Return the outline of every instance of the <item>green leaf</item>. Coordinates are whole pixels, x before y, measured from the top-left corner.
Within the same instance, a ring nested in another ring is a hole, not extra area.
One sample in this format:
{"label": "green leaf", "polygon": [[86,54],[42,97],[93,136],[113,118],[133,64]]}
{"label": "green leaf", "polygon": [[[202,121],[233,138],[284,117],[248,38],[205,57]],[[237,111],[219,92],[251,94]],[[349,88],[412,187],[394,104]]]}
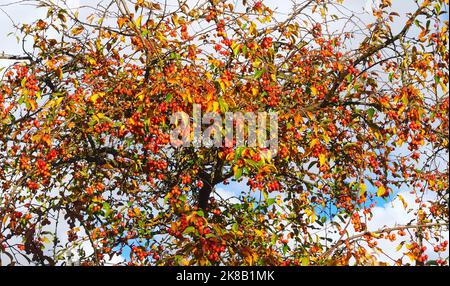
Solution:
{"label": "green leaf", "polygon": [[208,238],[206,239],[211,238],[216,236],[212,233],[208,233],[210,234],[205,235],[205,238]]}
{"label": "green leaf", "polygon": [[110,211],[110,207],[109,203],[105,202],[103,204],[103,209],[108,213]]}
{"label": "green leaf", "polygon": [[374,108],[371,108],[367,110],[369,120],[372,120],[373,116],[374,116],[375,110]]}
{"label": "green leaf", "polygon": [[228,111],[229,110],[229,106],[222,97],[219,97],[218,102],[219,103],[219,107],[222,113],[224,113]]}
{"label": "green leaf", "polygon": [[245,56],[247,53],[247,47],[248,46],[244,45],[242,47],[242,52]]}
{"label": "green leaf", "polygon": [[240,158],[242,155],[243,150],[244,152],[245,147],[238,147],[236,150],[235,156],[235,160],[241,159]]}
{"label": "green leaf", "polygon": [[262,68],[261,70],[257,70],[254,75],[255,80],[256,79],[259,79],[262,75],[264,72],[264,71]]}
{"label": "green leaf", "polygon": [[310,262],[308,257],[303,257],[301,260],[301,265],[303,266],[307,266],[311,263]]}
{"label": "green leaf", "polygon": [[286,245],[284,245],[283,250],[282,249],[284,256],[286,254],[289,249],[289,247],[286,243]]}
{"label": "green leaf", "polygon": [[389,74],[388,78],[391,83],[394,75],[394,72],[393,72],[389,73]]}
{"label": "green leaf", "polygon": [[243,169],[241,168],[235,168],[235,170],[234,175],[236,180],[240,179],[241,178],[243,173]]}

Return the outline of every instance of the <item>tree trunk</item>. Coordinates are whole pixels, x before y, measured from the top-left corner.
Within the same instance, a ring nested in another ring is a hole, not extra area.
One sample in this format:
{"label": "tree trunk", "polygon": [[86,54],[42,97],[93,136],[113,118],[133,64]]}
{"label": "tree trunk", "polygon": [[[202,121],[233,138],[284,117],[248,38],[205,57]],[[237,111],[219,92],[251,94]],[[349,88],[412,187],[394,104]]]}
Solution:
{"label": "tree trunk", "polygon": [[198,200],[198,204],[199,208],[205,211],[208,209],[209,205],[209,201],[210,195],[212,191],[212,187],[210,184],[206,183],[205,183],[203,187],[200,190]]}

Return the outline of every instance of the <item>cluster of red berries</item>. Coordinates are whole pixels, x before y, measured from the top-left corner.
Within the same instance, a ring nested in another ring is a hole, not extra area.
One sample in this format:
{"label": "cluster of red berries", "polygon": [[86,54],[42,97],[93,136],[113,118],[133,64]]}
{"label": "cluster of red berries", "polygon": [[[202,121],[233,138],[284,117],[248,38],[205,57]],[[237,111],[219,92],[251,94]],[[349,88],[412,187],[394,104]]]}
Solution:
{"label": "cluster of red berries", "polygon": [[434,249],[435,252],[442,252],[446,250],[448,245],[448,241],[445,241],[441,243],[440,244],[435,246]]}
{"label": "cluster of red berries", "polygon": [[47,161],[51,161],[55,159],[56,159],[56,158],[58,154],[58,153],[55,149],[51,149],[47,155],[46,158]]}
{"label": "cluster of red berries", "polygon": [[105,133],[111,129],[112,125],[111,123],[107,122],[101,122],[103,123],[99,123],[94,126],[94,132],[97,133]]}
{"label": "cluster of red berries", "polygon": [[[131,254],[130,254],[132,262],[134,259],[136,256],[139,261],[142,261],[149,256],[152,255],[155,260],[159,260],[160,259],[159,255],[155,252],[153,251],[147,252],[144,248],[136,246],[133,246],[131,250]],[[154,253],[151,253],[152,252]]]}
{"label": "cluster of red berries", "polygon": [[158,170],[162,170],[166,169],[168,165],[166,161],[158,161],[150,159],[150,160],[147,161],[147,168],[149,172],[152,172]]}
{"label": "cluster of red berries", "polygon": [[188,175],[182,175],[180,176],[182,183],[183,184],[187,185],[191,183],[191,177]]}
{"label": "cluster of red berries", "polygon": [[273,43],[273,39],[270,37],[265,37],[262,42],[261,47],[265,49],[270,48],[272,47]]}
{"label": "cluster of red berries", "polygon": [[218,239],[214,237],[210,238],[206,239],[208,238],[201,237],[200,240],[201,247],[203,254],[207,256],[207,257],[211,262],[215,262],[219,261],[220,255],[226,250],[226,246],[224,242],[219,240]]}
{"label": "cluster of red berries", "polygon": [[38,159],[36,163],[36,167],[38,175],[42,176],[43,177],[49,177],[51,175],[49,171],[48,165],[47,164],[44,160],[40,159]]}
{"label": "cluster of red berries", "polygon": [[38,189],[39,189],[39,185],[35,182],[30,180],[30,181],[27,182],[27,186],[30,190],[34,191]]}
{"label": "cluster of red berries", "polygon": [[274,181],[270,183],[267,186],[267,187],[269,191],[270,192],[277,191],[281,190],[281,186],[279,182],[278,181]]}
{"label": "cluster of red berries", "polygon": [[423,139],[424,141],[424,136],[420,133],[416,135],[409,144],[408,148],[410,151],[419,149],[418,148],[418,146],[421,146],[422,144]]}

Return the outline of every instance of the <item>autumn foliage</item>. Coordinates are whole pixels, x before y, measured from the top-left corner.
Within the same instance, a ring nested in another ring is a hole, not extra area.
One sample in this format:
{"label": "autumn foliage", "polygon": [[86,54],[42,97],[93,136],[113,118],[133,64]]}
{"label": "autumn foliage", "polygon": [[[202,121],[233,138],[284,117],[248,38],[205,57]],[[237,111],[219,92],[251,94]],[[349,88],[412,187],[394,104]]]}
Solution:
{"label": "autumn foliage", "polygon": [[[36,0],[41,8],[49,10],[46,17],[20,26],[21,38],[34,44],[23,51],[26,58],[5,69],[0,84],[0,252],[2,265],[16,262],[55,265],[65,264],[67,250],[74,250],[82,265],[102,265],[114,255],[123,255],[128,265],[377,265],[385,250],[377,246],[383,240],[395,241],[402,258],[389,262],[397,265],[448,264],[449,181],[448,176],[449,125],[448,66],[448,0],[419,1],[413,13],[401,16],[391,9],[391,1],[383,0],[374,10],[374,22],[361,26],[349,16],[339,13],[343,1],[319,0],[298,2],[290,15],[278,14],[262,1],[205,0],[194,3],[165,6],[163,2],[136,0],[111,0],[109,6],[84,7],[74,11]],[[271,111],[279,115],[279,151],[273,159],[261,157],[258,148],[216,148],[194,147],[174,148],[169,144],[170,116],[177,110],[192,114],[193,104],[200,104],[204,112]],[[415,219],[405,224],[387,225],[385,229],[368,229],[373,207],[394,200],[402,200],[405,211],[411,211]],[[221,197],[217,187],[226,188],[230,184],[241,186],[235,198]],[[409,191],[419,208],[412,209],[398,191]],[[430,259],[424,251],[433,248],[440,259]]]}

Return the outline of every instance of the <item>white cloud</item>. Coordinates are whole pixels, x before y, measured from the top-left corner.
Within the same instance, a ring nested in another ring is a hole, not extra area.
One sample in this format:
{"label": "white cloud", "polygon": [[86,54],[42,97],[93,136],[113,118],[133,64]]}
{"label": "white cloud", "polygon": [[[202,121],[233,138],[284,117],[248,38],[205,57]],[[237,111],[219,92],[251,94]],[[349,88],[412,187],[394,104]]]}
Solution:
{"label": "white cloud", "polygon": [[213,197],[217,200],[224,200],[229,202],[230,203],[234,204],[239,203],[238,197],[237,199],[238,194],[237,194],[231,190],[218,187],[220,188],[216,188],[215,192],[213,193]]}
{"label": "white cloud", "polygon": [[[416,213],[419,208],[419,204],[415,202],[416,196],[406,191],[400,193],[400,194],[408,205],[408,211],[404,209],[403,204],[398,197],[390,203],[382,207],[378,206],[373,209],[373,219],[367,223],[369,230],[375,230],[387,227],[393,227],[407,224],[412,221],[416,221]],[[394,259],[398,259],[402,257],[405,250],[403,247],[400,251],[395,250],[401,241],[407,239],[407,236],[403,239],[397,235],[398,240],[392,242],[388,240],[384,239],[378,241],[378,246],[390,257]],[[431,244],[425,242],[424,245],[428,247],[425,253],[429,256],[429,259],[439,259],[439,255],[435,253]],[[386,255],[378,254],[379,260],[389,263],[393,262]],[[429,200],[433,200],[434,195],[430,191],[425,196],[424,202]],[[442,231],[443,240],[449,240],[449,230]],[[441,256],[448,257],[449,254],[448,249],[445,253],[441,253]],[[409,258],[405,258],[405,262]]]}

